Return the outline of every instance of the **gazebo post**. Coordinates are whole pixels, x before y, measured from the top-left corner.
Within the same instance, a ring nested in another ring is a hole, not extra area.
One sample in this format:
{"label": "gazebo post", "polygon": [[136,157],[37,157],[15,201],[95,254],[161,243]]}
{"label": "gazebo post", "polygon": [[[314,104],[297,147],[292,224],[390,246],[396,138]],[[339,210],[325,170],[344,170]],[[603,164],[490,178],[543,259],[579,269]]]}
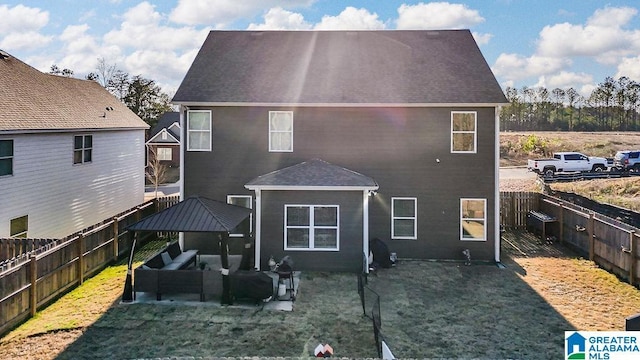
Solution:
{"label": "gazebo post", "polygon": [[226,304],[231,305],[232,303],[230,291],[229,267],[228,254],[228,232],[223,232],[218,235],[220,240],[220,251],[222,270],[221,268],[222,278],[222,282],[223,288],[221,300],[221,304]]}
{"label": "gazebo post", "polygon": [[122,302],[133,302],[133,293],[132,274],[132,270],[133,258],[137,237],[137,233],[132,231],[128,231],[129,237],[133,236],[133,240],[129,259],[124,289],[122,297]]}

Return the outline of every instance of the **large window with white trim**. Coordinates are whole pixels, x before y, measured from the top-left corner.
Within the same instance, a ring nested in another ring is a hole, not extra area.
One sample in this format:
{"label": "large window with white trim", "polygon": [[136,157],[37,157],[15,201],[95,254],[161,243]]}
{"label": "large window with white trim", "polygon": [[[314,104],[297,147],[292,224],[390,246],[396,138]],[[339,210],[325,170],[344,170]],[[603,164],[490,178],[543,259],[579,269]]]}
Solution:
{"label": "large window with white trim", "polygon": [[284,238],[285,246],[285,250],[339,250],[339,206],[335,205],[285,205],[285,234]]}
{"label": "large window with white trim", "polygon": [[417,198],[409,197],[392,197],[391,220],[392,225],[391,228],[391,235],[392,239],[417,239]]}
{"label": "large window with white trim", "polygon": [[[230,204],[247,208],[252,209],[252,195],[227,195],[227,203]],[[253,214],[251,214],[248,219],[246,219],[228,234],[231,237],[242,237],[246,234],[251,233],[252,225],[252,218]]]}
{"label": "large window with white trim", "polygon": [[293,152],[293,111],[269,111],[269,152]]}
{"label": "large window with white trim", "polygon": [[212,126],[211,111],[207,110],[189,110],[187,113],[187,151],[211,151],[212,145]]}
{"label": "large window with white trim", "polygon": [[465,241],[486,241],[486,221],[486,209],[487,203],[486,199],[468,198],[462,198],[460,201],[460,240]]}
{"label": "large window with white trim", "polygon": [[473,111],[451,111],[451,153],[476,153],[477,135],[477,112]]}

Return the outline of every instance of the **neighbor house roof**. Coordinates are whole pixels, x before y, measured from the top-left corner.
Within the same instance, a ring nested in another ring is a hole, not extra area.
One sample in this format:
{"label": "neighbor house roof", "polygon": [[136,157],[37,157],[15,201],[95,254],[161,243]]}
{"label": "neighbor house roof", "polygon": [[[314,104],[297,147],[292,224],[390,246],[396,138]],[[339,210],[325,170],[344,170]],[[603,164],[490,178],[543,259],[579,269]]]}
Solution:
{"label": "neighbor house roof", "polygon": [[[147,143],[180,144],[180,113],[176,112],[167,112],[162,115],[159,119],[157,123],[151,130],[149,139]],[[162,139],[161,133],[165,132],[168,134],[167,139]]]}
{"label": "neighbor house roof", "polygon": [[356,105],[449,104],[505,104],[507,100],[469,30],[455,30],[433,31],[412,30],[408,31],[211,31],[173,98],[174,103],[189,105],[206,104],[352,104]]}
{"label": "neighbor house roof", "polygon": [[42,73],[5,52],[0,51],[0,133],[5,132],[52,131],[67,130],[134,128],[146,129],[148,125],[126,106],[96,82]]}
{"label": "neighbor house roof", "polygon": [[378,185],[374,179],[354,171],[327,162],[319,159],[313,159],[269,173],[258,177],[248,182],[245,187],[251,190],[258,189],[293,189],[316,188],[326,188],[350,190],[377,189]]}

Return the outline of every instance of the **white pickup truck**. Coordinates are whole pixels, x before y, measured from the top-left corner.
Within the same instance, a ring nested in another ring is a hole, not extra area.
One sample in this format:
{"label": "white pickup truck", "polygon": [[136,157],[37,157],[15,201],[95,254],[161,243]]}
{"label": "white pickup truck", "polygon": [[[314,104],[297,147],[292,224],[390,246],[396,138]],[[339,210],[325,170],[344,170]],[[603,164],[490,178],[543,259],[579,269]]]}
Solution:
{"label": "white pickup truck", "polygon": [[553,154],[553,158],[535,159],[528,159],[528,170],[547,176],[551,176],[557,172],[578,172],[588,171],[599,172],[607,170],[612,165],[607,158],[599,157],[590,157],[578,152],[558,152]]}

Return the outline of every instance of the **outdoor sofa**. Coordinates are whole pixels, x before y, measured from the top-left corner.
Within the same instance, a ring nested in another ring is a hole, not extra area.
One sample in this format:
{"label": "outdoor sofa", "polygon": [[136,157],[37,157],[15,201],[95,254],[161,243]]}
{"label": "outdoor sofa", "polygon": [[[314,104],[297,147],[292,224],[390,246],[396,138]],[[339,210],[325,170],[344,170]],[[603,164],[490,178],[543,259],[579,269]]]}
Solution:
{"label": "outdoor sofa", "polygon": [[[222,295],[222,275],[218,267],[212,264],[203,270],[195,266],[189,269],[189,265],[196,263],[197,250],[181,251],[178,243],[174,242],[166,249],[159,252],[150,258],[142,265],[134,270],[134,299],[137,292],[155,293],[157,300],[161,300],[163,294],[200,294],[200,301],[204,301],[207,296],[218,297]],[[240,265],[240,258],[229,256],[230,273],[236,272]],[[167,255],[161,255],[166,252],[171,257],[171,261],[167,260]]]}

